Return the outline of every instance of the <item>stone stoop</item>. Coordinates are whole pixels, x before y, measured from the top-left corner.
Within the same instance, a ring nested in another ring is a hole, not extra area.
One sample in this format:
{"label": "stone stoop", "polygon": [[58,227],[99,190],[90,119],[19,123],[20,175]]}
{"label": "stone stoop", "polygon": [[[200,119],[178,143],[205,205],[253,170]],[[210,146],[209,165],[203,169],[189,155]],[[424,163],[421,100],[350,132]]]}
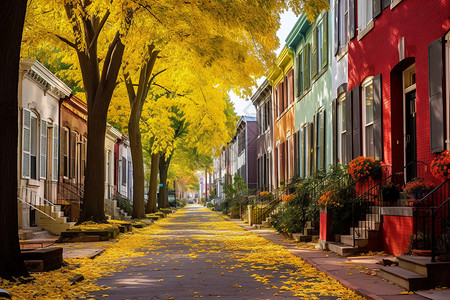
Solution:
{"label": "stone stoop", "polygon": [[59,247],[51,247],[49,248],[45,248],[33,250],[22,250],[21,253],[27,268],[30,272],[43,272],[59,268],[61,267],[63,260],[63,248]]}
{"label": "stone stoop", "polygon": [[76,222],[69,222],[67,217],[64,216],[64,212],[61,211],[61,205],[54,205],[51,214],[54,220],[47,216],[41,213],[38,214],[38,226],[43,229],[57,235],[61,235],[61,232],[65,231],[73,226]]}
{"label": "stone stoop", "polygon": [[381,267],[380,270],[381,271],[380,276],[383,278],[403,287],[408,290],[413,291],[423,289],[431,289],[440,286],[450,286],[450,262],[431,262],[431,257],[423,256],[401,255],[397,257],[398,267]]}
{"label": "stone stoop", "polygon": [[22,249],[29,249],[42,248],[49,245],[54,244],[58,238],[58,236],[50,234],[49,232],[42,229],[38,227],[33,227],[26,229],[19,229],[19,241]]}
{"label": "stone stoop", "polygon": [[[358,221],[358,227],[350,227],[350,234],[340,236],[340,242],[327,242],[327,247],[330,251],[334,252],[343,256],[348,256],[358,252],[362,252],[368,250],[374,250],[371,248],[377,248],[377,242],[381,226],[381,214],[378,208],[373,207],[371,213],[366,214],[366,220],[362,220]],[[353,246],[353,240],[355,236],[355,246]]]}

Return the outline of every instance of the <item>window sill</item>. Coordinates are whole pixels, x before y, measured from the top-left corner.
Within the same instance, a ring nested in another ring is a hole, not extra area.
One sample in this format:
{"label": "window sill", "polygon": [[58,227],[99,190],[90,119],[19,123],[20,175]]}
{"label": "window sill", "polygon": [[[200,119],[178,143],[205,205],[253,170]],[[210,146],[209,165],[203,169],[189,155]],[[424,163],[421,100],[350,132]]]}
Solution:
{"label": "window sill", "polygon": [[295,101],[294,101],[277,117],[276,121],[278,121],[290,110],[293,105],[294,105]]}
{"label": "window sill", "polygon": [[320,78],[328,69],[329,65],[329,63],[327,63],[327,65],[323,68],[322,69],[319,74],[315,76],[311,81],[311,83],[308,89],[303,92],[300,96],[296,98],[295,102],[298,102],[308,94],[312,89],[314,85]]}
{"label": "window sill", "polygon": [[403,1],[401,0],[392,0],[390,7],[391,11],[392,10],[401,2]]}
{"label": "window sill", "polygon": [[335,56],[337,56],[337,60],[338,62],[344,57],[348,54],[348,44],[346,44],[345,48],[343,47],[340,49],[339,50],[337,55]]}
{"label": "window sill", "polygon": [[362,30],[358,29],[358,41],[359,41],[368,33],[374,28],[374,20],[371,20],[369,24]]}
{"label": "window sill", "polygon": [[30,187],[39,187],[40,185],[38,180],[34,179],[28,179],[27,186]]}

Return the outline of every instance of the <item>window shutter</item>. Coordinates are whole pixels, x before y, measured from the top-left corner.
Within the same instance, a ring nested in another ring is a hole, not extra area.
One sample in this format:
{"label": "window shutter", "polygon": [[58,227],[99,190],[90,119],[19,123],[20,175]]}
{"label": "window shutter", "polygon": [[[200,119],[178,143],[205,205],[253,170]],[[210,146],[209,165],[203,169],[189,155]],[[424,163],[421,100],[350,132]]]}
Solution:
{"label": "window shutter", "polygon": [[318,137],[318,114],[317,112],[314,116],[313,123],[312,142],[312,149],[311,153],[312,153],[313,170],[312,174],[316,171],[317,171],[319,167],[318,164],[318,148],[319,144]]}
{"label": "window shutter", "polygon": [[303,178],[305,177],[305,127],[302,127],[300,130],[300,177]]}
{"label": "window shutter", "polygon": [[314,168],[315,162],[314,164],[315,159],[314,150],[314,139],[315,141],[314,134],[315,130],[314,129],[314,123],[309,123],[308,126],[308,130],[309,146],[309,150],[308,148],[309,153],[308,160],[309,170],[309,174],[312,175],[314,174]]}
{"label": "window shutter", "polygon": [[334,55],[337,55],[339,51],[339,31],[340,27],[339,20],[339,16],[340,0],[336,0],[335,4],[334,17],[334,36],[333,51]]}
{"label": "window shutter", "polygon": [[75,178],[75,162],[76,144],[76,134],[75,132],[71,132],[70,135],[70,178]]}
{"label": "window shutter", "polygon": [[352,121],[353,127],[353,158],[355,158],[361,156],[361,120],[360,115],[361,117],[360,102],[360,86],[356,86],[352,91],[352,101],[353,113],[352,112],[353,119],[353,123]]}
{"label": "window shutter", "polygon": [[30,153],[31,147],[31,113],[29,110],[23,109],[22,120],[23,131],[22,142],[22,177],[25,178],[29,178],[30,176],[30,163],[31,157]]}
{"label": "window shutter", "polygon": [[322,64],[321,69],[325,68],[328,62],[328,34],[327,36],[328,30],[328,14],[326,11],[323,18],[322,28],[323,32],[322,51]]}
{"label": "window shutter", "polygon": [[303,84],[304,82],[304,90],[306,90],[309,88],[310,82],[310,72],[309,68],[310,64],[310,45],[308,44],[306,44],[304,50],[304,69],[303,73],[304,77]]}
{"label": "window shutter", "polygon": [[355,0],[349,0],[348,22],[349,22],[348,26],[349,38],[350,40],[354,38],[356,34],[354,33],[356,32],[355,27],[356,20],[355,19]]}
{"label": "window shutter", "polygon": [[59,144],[58,138],[59,134],[58,131],[59,128],[56,124],[53,128],[53,155],[52,174],[52,180],[57,181],[58,179],[58,162]]}
{"label": "window shutter", "polygon": [[333,99],[332,102],[332,163],[333,165],[337,165],[338,161],[338,143],[337,138],[339,133],[337,132],[338,128],[338,122],[337,103],[337,99]]}
{"label": "window shutter", "polygon": [[126,179],[127,171],[127,159],[124,157],[122,157],[122,185],[126,185],[127,177]]}
{"label": "window shutter", "polygon": [[350,91],[346,92],[345,100],[346,102],[345,108],[346,106],[346,127],[345,142],[345,153],[343,153],[343,157],[345,157],[345,161],[343,162],[344,164],[349,163],[352,159],[353,155],[352,154],[353,145],[352,136],[353,135],[352,130],[352,93],[353,92]]}
{"label": "window shutter", "polygon": [[320,160],[320,165],[319,163],[318,167],[321,171],[325,169],[325,110],[323,109],[319,114],[319,129],[318,127],[320,138],[318,142],[319,146],[319,150],[318,154],[317,154]]}
{"label": "window shutter", "polygon": [[384,9],[390,6],[391,2],[391,0],[383,0],[383,9]]}
{"label": "window shutter", "polygon": [[383,7],[383,0],[372,0],[372,17],[375,18],[381,15],[381,11],[383,10],[382,5]]}
{"label": "window shutter", "polygon": [[431,43],[428,47],[429,86],[429,99],[430,121],[430,133],[431,153],[443,152],[444,148],[444,112],[443,89],[443,77],[444,79],[443,67],[444,63],[443,58],[443,47],[442,38],[439,39]]}
{"label": "window shutter", "polygon": [[313,31],[312,42],[311,61],[311,79],[315,77],[317,75],[318,71],[318,55],[317,46],[318,48],[317,42],[318,44],[317,37],[317,26],[316,26]]}
{"label": "window shutter", "polygon": [[297,81],[296,79],[297,86],[296,84],[297,97],[300,97],[302,93],[302,82],[303,78],[302,67],[302,53],[300,53],[297,57]]}
{"label": "window shutter", "polygon": [[289,73],[289,77],[288,75],[289,81],[289,92],[288,90],[289,96],[289,101],[288,105],[289,105],[295,101],[294,90],[295,89],[294,84],[294,70],[292,69]]}
{"label": "window shutter", "polygon": [[47,122],[42,120],[41,121],[40,147],[40,178],[45,179],[46,179],[47,173]]}
{"label": "window shutter", "polygon": [[374,154],[374,159],[379,160],[383,159],[383,152],[382,123],[382,91],[381,74],[374,77],[373,82],[374,97],[373,118],[374,118],[373,125],[373,132]]}

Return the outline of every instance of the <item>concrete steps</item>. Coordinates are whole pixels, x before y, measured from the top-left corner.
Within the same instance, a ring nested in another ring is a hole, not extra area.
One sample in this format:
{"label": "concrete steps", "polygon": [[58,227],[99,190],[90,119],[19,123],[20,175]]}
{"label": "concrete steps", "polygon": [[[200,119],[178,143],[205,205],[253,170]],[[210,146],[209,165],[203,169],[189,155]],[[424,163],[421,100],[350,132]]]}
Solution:
{"label": "concrete steps", "polygon": [[448,286],[450,283],[450,262],[431,262],[431,258],[423,256],[401,255],[397,257],[398,267],[380,267],[381,274],[380,272],[381,277],[407,289],[413,291],[423,289],[430,289],[439,286]]}
{"label": "concrete steps", "polygon": [[370,241],[376,240],[381,226],[381,213],[379,207],[371,207],[371,208],[368,214],[366,214],[364,219],[359,221],[357,227],[350,227],[348,235],[340,235],[340,242],[327,242],[328,246],[326,247],[331,251],[341,255],[346,256],[350,255],[356,252],[360,252],[367,249],[371,244]]}
{"label": "concrete steps", "polygon": [[338,242],[327,242],[327,249],[342,256],[349,256],[361,251],[361,248],[357,247],[349,246],[349,245]]}

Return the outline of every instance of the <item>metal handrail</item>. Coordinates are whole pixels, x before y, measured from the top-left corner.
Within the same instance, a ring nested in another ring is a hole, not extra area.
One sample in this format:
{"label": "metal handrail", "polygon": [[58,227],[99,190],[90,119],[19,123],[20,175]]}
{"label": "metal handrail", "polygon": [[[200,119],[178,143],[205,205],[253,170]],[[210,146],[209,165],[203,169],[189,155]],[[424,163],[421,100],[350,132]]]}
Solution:
{"label": "metal handrail", "polygon": [[[51,212],[53,211],[52,207],[56,206],[51,202],[46,199],[39,196],[36,192],[29,188],[25,187],[20,187],[19,190],[19,196],[16,198],[23,203],[31,207],[45,215],[53,220],[57,220],[52,216],[51,217]],[[49,207],[50,211],[48,213],[41,209],[40,206]],[[24,200],[23,198],[23,194],[24,189],[26,191],[25,194]],[[40,205],[37,204],[36,199],[37,198],[39,198],[39,203]],[[35,199],[34,204],[33,204],[31,200],[32,198],[34,198]],[[30,197],[25,196],[28,195],[28,191],[30,193]],[[30,199],[30,201],[27,201],[28,198]],[[34,197],[31,196],[33,196],[34,193]]]}
{"label": "metal handrail", "polygon": [[[436,217],[440,210],[442,210],[442,208],[450,202],[450,197],[445,201],[436,209],[434,208],[436,207],[431,207],[432,216],[431,223],[432,227],[431,242],[431,261],[434,262],[436,261],[435,256],[436,258],[436,247],[435,242],[436,244],[435,237],[435,229]],[[447,210],[447,214],[445,217],[449,218],[448,217],[448,208]],[[442,223],[441,226],[442,228]]]}

